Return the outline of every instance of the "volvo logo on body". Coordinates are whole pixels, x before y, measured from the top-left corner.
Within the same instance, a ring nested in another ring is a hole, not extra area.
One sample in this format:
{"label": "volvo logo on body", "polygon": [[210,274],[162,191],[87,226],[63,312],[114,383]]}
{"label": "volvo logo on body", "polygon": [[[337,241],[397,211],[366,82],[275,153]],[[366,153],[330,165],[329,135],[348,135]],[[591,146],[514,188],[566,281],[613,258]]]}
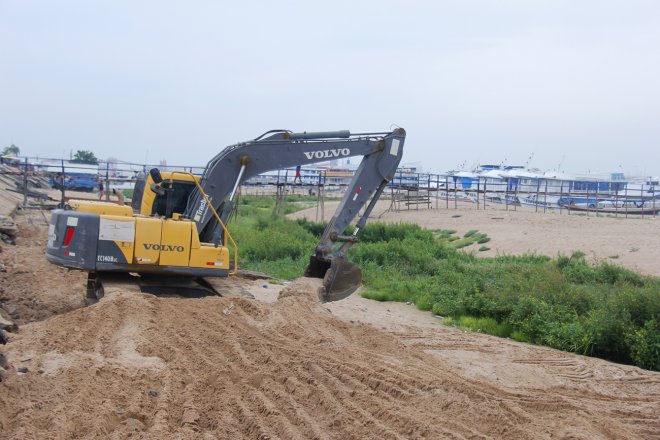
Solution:
{"label": "volvo logo on body", "polygon": [[144,243],[143,245],[146,250],[156,250],[170,252],[184,252],[185,249],[184,246],[178,246],[162,244],[152,244]]}
{"label": "volvo logo on body", "polygon": [[319,150],[304,153],[307,159],[324,159],[346,156],[350,156],[350,149],[346,148],[339,149]]}

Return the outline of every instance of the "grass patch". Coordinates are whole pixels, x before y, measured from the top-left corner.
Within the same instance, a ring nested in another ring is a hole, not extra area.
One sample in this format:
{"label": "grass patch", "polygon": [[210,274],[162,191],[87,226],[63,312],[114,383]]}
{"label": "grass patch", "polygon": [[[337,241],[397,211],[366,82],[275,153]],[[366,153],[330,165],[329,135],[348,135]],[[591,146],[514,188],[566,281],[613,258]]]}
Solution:
{"label": "grass patch", "polygon": [[443,319],[443,324],[463,329],[492,335],[502,337],[510,337],[514,329],[510,324],[504,323],[498,323],[495,319],[486,317],[478,317],[463,315],[456,318],[448,317]]}
{"label": "grass patch", "polygon": [[451,244],[454,249],[460,249],[468,246],[474,244],[475,240],[470,237],[466,237],[468,238],[458,239],[452,242]]}
{"label": "grass patch", "polygon": [[463,235],[463,237],[456,235],[457,230],[443,229],[442,229],[432,231],[434,236],[438,241],[455,249],[461,249],[477,243],[481,244],[489,242],[491,239],[486,234],[480,233],[476,230],[470,230]]}

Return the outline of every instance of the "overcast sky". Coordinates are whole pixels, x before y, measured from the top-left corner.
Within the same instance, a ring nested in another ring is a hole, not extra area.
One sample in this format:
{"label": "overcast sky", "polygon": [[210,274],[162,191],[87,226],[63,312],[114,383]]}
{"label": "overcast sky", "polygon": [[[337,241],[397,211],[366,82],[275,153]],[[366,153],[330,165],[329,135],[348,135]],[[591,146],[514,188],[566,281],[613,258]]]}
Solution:
{"label": "overcast sky", "polygon": [[380,131],[401,125],[408,133],[403,161],[434,171],[473,167],[480,163],[526,164],[545,170],[560,168],[568,172],[621,172],[660,175],[660,1],[553,0],[359,1],[254,1],[52,1],[0,0],[0,146],[19,145],[23,154],[67,158],[71,150],[90,149],[101,159],[114,156],[128,161],[204,164],[226,145],[253,138],[270,129]]}

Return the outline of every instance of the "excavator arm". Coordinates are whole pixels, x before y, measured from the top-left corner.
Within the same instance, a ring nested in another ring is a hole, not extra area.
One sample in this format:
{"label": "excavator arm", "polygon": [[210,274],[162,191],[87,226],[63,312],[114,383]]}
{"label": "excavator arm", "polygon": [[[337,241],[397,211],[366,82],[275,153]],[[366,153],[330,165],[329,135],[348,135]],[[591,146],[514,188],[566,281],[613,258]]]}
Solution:
{"label": "excavator arm", "polygon": [[[359,268],[346,260],[346,252],[357,240],[357,233],[364,225],[388,182],[392,180],[403,153],[403,147],[406,134],[404,129],[399,128],[391,132],[352,134],[348,131],[309,133],[294,133],[283,130],[271,131],[251,141],[229,146],[210,161],[199,183],[224,223],[229,218],[237,189],[245,180],[271,170],[321,162],[344,157],[363,156],[362,160],[338,207],[316,247],[305,272],[307,276],[323,278],[325,290],[322,300],[333,301],[344,298],[356,290],[361,280],[361,273]],[[222,229],[199,190],[191,194],[185,215],[196,222],[201,242],[218,242]],[[366,204],[364,211],[351,235],[342,234]]]}

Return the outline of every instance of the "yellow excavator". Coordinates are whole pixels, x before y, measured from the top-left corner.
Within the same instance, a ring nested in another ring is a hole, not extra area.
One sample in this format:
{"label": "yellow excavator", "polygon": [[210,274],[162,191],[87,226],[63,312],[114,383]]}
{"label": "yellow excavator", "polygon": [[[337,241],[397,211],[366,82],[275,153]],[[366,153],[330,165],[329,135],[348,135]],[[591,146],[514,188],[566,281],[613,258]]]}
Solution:
{"label": "yellow excavator", "polygon": [[[227,147],[210,161],[201,177],[182,171],[161,172],[155,168],[136,180],[131,206],[92,201],[71,201],[61,209],[54,210],[49,227],[46,257],[52,264],[88,271],[87,292],[88,303],[96,302],[103,294],[103,279],[114,274],[132,274],[144,292],[159,293],[169,289],[174,293],[215,292],[207,277],[226,277],[237,272],[238,248],[226,226],[233,208],[239,186],[248,179],[268,171],[355,156],[363,157],[339,205],[312,254],[304,276],[323,278],[322,301],[335,301],[347,297],[359,287],[361,276],[360,268],[346,260],[346,251],[359,240],[357,236],[386,186],[393,178],[402,156],[406,133],[401,127],[389,132],[351,133],[347,130],[324,132],[308,132],[296,133],[286,130],[272,130],[252,140]],[[344,231],[363,208],[352,234],[344,235]]]}

